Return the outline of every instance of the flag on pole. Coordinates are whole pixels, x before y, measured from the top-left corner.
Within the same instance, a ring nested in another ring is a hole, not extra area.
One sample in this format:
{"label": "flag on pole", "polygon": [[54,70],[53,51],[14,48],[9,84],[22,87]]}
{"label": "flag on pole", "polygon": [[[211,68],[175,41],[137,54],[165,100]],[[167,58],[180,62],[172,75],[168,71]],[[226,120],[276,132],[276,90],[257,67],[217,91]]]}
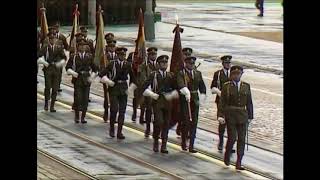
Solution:
{"label": "flag on pole", "polygon": [[[173,31],[173,33],[175,33],[174,41],[172,51],[170,66],[170,72],[173,72],[175,76],[176,76],[179,71],[183,69],[184,65],[184,63],[182,57],[182,48],[181,44],[180,33],[183,33],[183,29],[179,27],[179,25],[177,22],[176,25]],[[172,127],[178,122],[180,122],[180,118],[181,118],[180,114],[181,112],[180,107],[180,103],[179,99],[175,99],[173,100],[172,101],[172,110],[170,122],[170,127]],[[177,132],[180,131],[180,127],[178,125],[177,129]]]}
{"label": "flag on pole", "polygon": [[176,24],[176,26],[173,31],[173,33],[175,33],[174,41],[173,46],[171,58],[170,67],[170,72],[172,72],[175,74],[180,70],[183,68],[184,63],[182,57],[182,48],[181,44],[180,33],[183,33],[183,29],[179,27],[179,24]]}
{"label": "flag on pole", "polygon": [[104,30],[103,11],[101,7],[101,5],[99,5],[99,8],[97,12],[97,16],[96,37],[96,44],[95,53],[94,62],[97,66],[101,68],[105,68],[107,65],[108,61],[104,52],[105,50],[104,31]]}
{"label": "flag on pole", "polygon": [[78,10],[78,4],[76,4],[75,7],[73,14],[73,24],[72,31],[70,37],[70,43],[69,41],[70,47],[70,51],[72,51],[76,52],[76,40],[75,36],[79,31],[79,18],[80,12]]}
{"label": "flag on pole", "polygon": [[145,41],[144,24],[143,13],[141,8],[140,7],[139,14],[139,26],[138,35],[136,41],[135,40],[136,45],[134,53],[133,64],[132,68],[134,76],[136,77],[138,72],[138,66],[143,63],[146,62],[146,52]]}
{"label": "flag on pole", "polygon": [[45,38],[46,38],[48,33],[49,33],[48,28],[47,20],[45,10],[46,12],[45,6],[44,8],[44,3],[42,3],[42,7],[40,9],[40,28],[41,26],[40,34],[41,44]]}

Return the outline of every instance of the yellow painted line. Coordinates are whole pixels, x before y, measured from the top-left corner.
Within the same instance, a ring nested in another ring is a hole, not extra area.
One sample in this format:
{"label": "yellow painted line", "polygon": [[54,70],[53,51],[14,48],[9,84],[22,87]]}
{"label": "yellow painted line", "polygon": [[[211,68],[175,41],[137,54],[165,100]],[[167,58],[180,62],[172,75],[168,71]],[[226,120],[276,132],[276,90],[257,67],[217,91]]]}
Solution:
{"label": "yellow painted line", "polygon": [[[235,166],[231,165],[229,167],[225,166],[224,162],[220,160],[216,159],[201,153],[188,153],[188,151],[182,151],[180,146],[170,142],[167,142],[167,145],[172,148],[179,151],[202,159],[208,161],[212,162],[222,167],[224,167],[232,170],[233,168],[236,173]],[[238,173],[241,173],[254,178],[257,179],[269,179],[264,177],[253,173],[248,171],[242,171]],[[89,112],[88,111],[86,115],[87,115],[97,122],[104,122],[103,118],[100,117]],[[123,125],[123,128],[129,131],[139,135],[144,136],[144,132],[139,131],[135,129]],[[71,108],[71,106],[61,102],[57,101],[56,102],[56,103],[66,108]],[[44,96],[38,93],[37,96],[42,98],[40,99],[44,99]]]}

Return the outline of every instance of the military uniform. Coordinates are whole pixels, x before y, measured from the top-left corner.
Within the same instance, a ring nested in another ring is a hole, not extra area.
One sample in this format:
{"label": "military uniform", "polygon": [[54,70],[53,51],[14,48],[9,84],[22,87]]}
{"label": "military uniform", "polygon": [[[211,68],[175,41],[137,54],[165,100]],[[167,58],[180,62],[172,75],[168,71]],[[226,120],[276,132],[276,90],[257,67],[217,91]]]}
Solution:
{"label": "military uniform", "polygon": [[108,88],[110,100],[110,130],[109,135],[114,138],[114,125],[116,118],[118,112],[118,124],[117,139],[125,139],[122,133],[122,127],[124,123],[125,113],[126,112],[127,100],[128,95],[127,94],[128,85],[127,82],[129,73],[130,78],[134,78],[131,67],[131,63],[124,61],[126,60],[120,61],[119,54],[126,54],[127,48],[122,47],[118,47],[116,51],[119,58],[115,60],[110,62],[104,70],[99,73],[99,76],[103,78],[101,80],[107,79],[109,82],[112,81],[112,85],[108,84],[109,86]]}
{"label": "military uniform", "polygon": [[[50,99],[50,92],[52,89],[51,96],[51,103],[50,110],[51,112],[55,112],[54,106],[59,86],[59,78],[61,70],[63,64],[67,58],[64,52],[63,48],[59,43],[55,44],[45,43],[41,48],[39,53],[39,57],[44,57],[44,61],[43,64],[45,64],[43,68],[43,70],[45,77],[45,88],[44,92],[45,96],[45,105],[44,109],[48,111],[48,102]],[[49,31],[48,36],[53,39],[54,39],[55,34]],[[61,61],[63,60],[64,62]]]}
{"label": "military uniform", "polygon": [[[74,76],[72,78],[72,82],[74,85],[74,102],[75,118],[75,122],[78,123],[79,121],[79,111],[82,111],[81,120],[82,123],[86,123],[85,118],[84,120],[87,110],[89,97],[90,89],[89,89],[92,79],[95,74],[93,73],[97,73],[98,69],[96,65],[94,63],[92,54],[84,51],[85,52],[77,52],[77,53],[70,56],[69,60],[66,66],[66,72]],[[78,45],[87,45],[87,43],[83,42],[82,43]],[[74,71],[77,75],[73,75],[70,71]]]}
{"label": "military uniform", "polygon": [[[107,122],[108,120],[109,103],[108,88],[108,86],[104,83],[103,82],[104,98],[104,117],[103,115],[104,122]],[[114,52],[113,52],[106,50],[105,53],[108,60],[108,61],[112,61],[116,59],[117,59],[116,53]],[[111,40],[106,47],[111,46],[115,46],[116,42],[115,40]]]}
{"label": "military uniform", "polygon": [[[190,135],[189,152],[196,152],[194,149],[194,141],[196,137],[196,132],[198,120],[199,108],[199,99],[198,90],[202,94],[206,94],[206,87],[203,80],[201,72],[195,69],[189,70],[186,67],[177,74],[177,84],[180,91],[180,105],[182,113],[181,129],[182,131],[182,141],[181,146],[183,150],[186,150],[186,141],[188,134]],[[185,62],[189,61],[194,62],[197,58],[191,56],[186,58]],[[188,101],[186,96],[190,96],[190,103],[191,117],[190,119],[189,114]]]}
{"label": "military uniform", "polygon": [[[161,134],[162,143],[161,148],[161,153],[168,153],[166,146],[167,140],[168,138],[169,122],[171,115],[171,102],[164,96],[168,93],[170,93],[175,90],[175,86],[174,77],[173,73],[165,71],[159,70],[152,72],[144,83],[143,87],[144,91],[143,95],[149,97],[153,97],[150,100],[152,105],[154,116],[154,123],[153,121],[154,127],[153,136],[154,140],[153,151],[158,152],[159,145],[158,140]],[[162,55],[157,58],[157,63],[163,62],[167,62],[169,57],[166,55]],[[149,89],[149,85],[151,88]]]}
{"label": "military uniform", "polygon": [[[236,168],[240,170],[244,170],[241,166],[241,161],[244,154],[245,142],[246,130],[248,123],[248,119],[253,120],[253,107],[250,86],[248,83],[241,81],[237,82],[230,80],[224,84],[222,88],[218,114],[219,118],[225,121],[227,125],[227,129],[228,137],[224,159],[225,164],[228,165],[230,164],[230,155],[234,144],[237,139],[237,159]],[[242,67],[238,66],[232,66],[231,69],[231,74],[233,73],[242,72]]]}
{"label": "military uniform", "polygon": [[[139,94],[142,94],[140,89],[144,87],[142,87],[143,84],[147,79],[150,75],[152,71],[156,71],[157,69],[157,65],[155,61],[149,60],[149,57],[148,60],[146,63],[142,63],[139,67],[138,72],[138,78],[137,83],[138,87],[135,91],[135,97],[136,99],[140,97]],[[148,137],[150,133],[150,126],[152,114],[151,98],[149,97],[144,97],[143,102],[140,106],[141,110],[140,119],[140,124],[143,120],[143,115],[142,111],[144,112],[145,110],[145,122],[146,124],[145,137]],[[157,48],[153,47],[147,48],[148,56],[152,54],[154,54],[153,55],[157,53]],[[134,114],[136,114],[136,107],[134,110]]]}
{"label": "military uniform", "polygon": [[[218,109],[221,92],[221,91],[223,84],[229,80],[230,70],[229,70],[222,68],[214,73],[213,79],[210,87],[211,89],[213,94],[217,94],[216,97],[215,102],[217,105],[217,109]],[[224,124],[219,123],[218,129],[219,135],[219,139],[218,150],[222,152],[224,140],[224,135],[226,126],[225,122]],[[227,56],[223,56],[219,59],[223,62],[221,63],[231,63],[231,60],[232,56],[226,55]],[[218,116],[218,113],[217,114]]]}

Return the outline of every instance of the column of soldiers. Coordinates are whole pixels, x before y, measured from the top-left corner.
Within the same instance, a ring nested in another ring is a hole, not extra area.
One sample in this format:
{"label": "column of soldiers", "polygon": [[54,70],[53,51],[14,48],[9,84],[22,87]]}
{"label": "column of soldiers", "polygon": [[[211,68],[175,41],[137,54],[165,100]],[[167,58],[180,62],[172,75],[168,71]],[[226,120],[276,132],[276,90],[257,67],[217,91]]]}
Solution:
{"label": "column of soldiers", "polygon": [[[133,74],[132,67],[133,53],[126,59],[127,47],[116,47],[117,42],[112,33],[108,33],[105,37],[107,43],[105,52],[109,62],[106,67],[98,68],[93,62],[94,50],[93,41],[87,38],[87,29],[83,26],[80,33],[76,34],[77,49],[70,49],[70,56],[66,68],[67,74],[72,76],[72,82],[74,86],[74,101],[75,123],[86,123],[85,117],[88,105],[90,90],[90,84],[99,75],[104,89],[104,122],[108,121],[108,110],[110,101],[110,114],[109,137],[115,137],[115,123],[118,122],[116,139],[125,139],[122,129],[124,122],[128,96],[128,91],[132,90],[127,82],[129,75],[130,83],[137,87],[135,99],[138,103],[143,96],[143,105],[141,109],[145,109],[145,138],[151,134],[151,124],[153,116],[153,127],[152,136],[154,140],[153,147],[153,152],[159,152],[159,139],[161,139],[160,153],[168,153],[166,146],[169,129],[176,124],[170,122],[172,107],[171,101],[175,98],[179,98],[180,104],[181,118],[178,122],[177,134],[181,134],[181,146],[182,150],[196,153],[194,146],[198,121],[199,105],[206,99],[206,87],[200,71],[195,67],[196,57],[192,56],[192,48],[183,48],[184,67],[176,74],[167,71],[169,57],[165,55],[157,56],[157,47],[151,47],[147,49],[147,61],[139,66],[137,78]],[[237,158],[236,169],[243,170],[241,163],[244,152],[245,138],[248,125],[253,118],[253,109],[250,85],[240,80],[243,73],[242,66],[230,66],[232,56],[226,55],[221,58],[223,68],[215,72],[211,85],[211,94],[217,94],[216,101],[218,111],[217,116],[219,123],[219,139],[218,150],[222,152],[225,127],[228,136],[224,158],[224,162],[228,166],[235,141],[237,140]],[[54,105],[61,78],[61,69],[64,65],[67,58],[64,51],[66,48],[63,36],[58,35],[58,26],[49,27],[48,38],[43,41],[38,53],[39,58],[38,62],[44,65],[45,83],[45,104],[44,109],[48,111],[49,101],[51,98],[50,112],[55,112]],[[82,113],[80,118],[80,110]]]}

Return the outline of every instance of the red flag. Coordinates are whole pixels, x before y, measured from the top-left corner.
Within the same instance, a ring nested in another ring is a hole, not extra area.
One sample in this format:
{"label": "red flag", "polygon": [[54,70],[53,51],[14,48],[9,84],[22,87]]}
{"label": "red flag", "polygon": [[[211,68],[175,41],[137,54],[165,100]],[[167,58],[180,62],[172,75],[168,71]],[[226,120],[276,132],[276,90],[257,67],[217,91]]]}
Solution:
{"label": "red flag", "polygon": [[46,38],[49,31],[48,30],[48,26],[46,16],[46,12],[45,14],[46,9],[44,7],[44,3],[42,3],[42,7],[40,9],[40,25],[41,29],[40,34],[41,38],[41,42],[44,42],[42,41]]}
{"label": "red flag", "polygon": [[144,62],[146,61],[146,51],[145,42],[144,25],[143,13],[140,7],[139,16],[139,26],[138,35],[136,41],[136,45],[134,53],[133,64],[132,69],[135,77],[136,75],[137,77],[138,66]]}
{"label": "red flag", "polygon": [[[176,26],[173,31],[174,34],[175,32],[175,35],[172,52],[170,66],[170,72],[172,72],[176,75],[181,69],[183,69],[184,64],[182,58],[182,48],[181,44],[180,33],[183,33],[183,29],[179,27],[179,24],[176,24]],[[171,116],[170,127],[174,126],[177,122],[180,122],[180,117],[181,119],[180,112],[181,114],[180,108],[180,104],[179,99],[174,99],[172,102],[172,111]],[[177,129],[179,128],[181,127],[177,127]]]}
{"label": "red flag", "polygon": [[75,53],[76,49],[76,40],[75,36],[79,31],[79,18],[80,12],[78,10],[78,4],[76,4],[75,7],[73,14],[73,26],[70,38],[70,43],[69,41],[70,46],[70,50],[74,50]]}
{"label": "red flag", "polygon": [[108,62],[104,52],[105,51],[104,30],[104,26],[103,15],[103,10],[101,9],[101,5],[99,5],[99,8],[97,14],[97,25],[99,25],[95,28],[97,29],[96,34],[96,45],[95,52],[94,63],[101,68],[106,66]]}

